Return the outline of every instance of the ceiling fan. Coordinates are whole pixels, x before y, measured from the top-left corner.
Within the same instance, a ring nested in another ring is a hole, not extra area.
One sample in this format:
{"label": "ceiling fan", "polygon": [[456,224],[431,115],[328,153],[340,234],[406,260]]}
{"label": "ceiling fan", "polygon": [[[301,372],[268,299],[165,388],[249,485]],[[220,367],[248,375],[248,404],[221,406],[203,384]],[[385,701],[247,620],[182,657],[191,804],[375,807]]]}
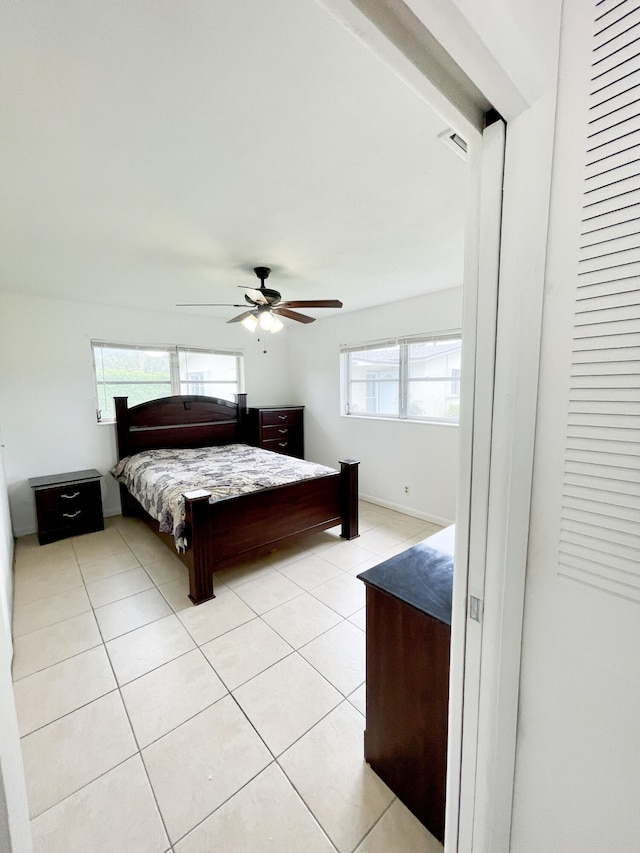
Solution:
{"label": "ceiling fan", "polygon": [[[240,322],[253,332],[259,325],[263,330],[275,332],[280,330],[282,326],[279,316],[306,324],[314,322],[315,318],[290,309],[296,308],[342,308],[342,302],[338,300],[282,300],[281,295],[278,291],[265,287],[265,282],[271,271],[268,267],[259,266],[253,269],[260,282],[260,288],[238,285],[247,290],[244,301],[252,307],[226,322],[231,323]],[[176,307],[196,307],[200,306],[233,307],[246,307],[242,304],[220,303],[179,303]]]}

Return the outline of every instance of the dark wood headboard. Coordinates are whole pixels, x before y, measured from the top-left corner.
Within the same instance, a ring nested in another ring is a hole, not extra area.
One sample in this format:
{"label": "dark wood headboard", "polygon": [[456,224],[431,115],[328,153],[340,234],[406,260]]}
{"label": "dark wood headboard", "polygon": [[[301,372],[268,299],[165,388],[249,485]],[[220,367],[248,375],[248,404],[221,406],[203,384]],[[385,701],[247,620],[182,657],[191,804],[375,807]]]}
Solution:
{"label": "dark wood headboard", "polygon": [[126,397],[115,397],[117,432],[118,459],[148,449],[175,447],[199,447],[221,445],[245,441],[246,394],[237,394],[237,403],[217,398],[194,395],[177,395],[154,400],[129,408]]}

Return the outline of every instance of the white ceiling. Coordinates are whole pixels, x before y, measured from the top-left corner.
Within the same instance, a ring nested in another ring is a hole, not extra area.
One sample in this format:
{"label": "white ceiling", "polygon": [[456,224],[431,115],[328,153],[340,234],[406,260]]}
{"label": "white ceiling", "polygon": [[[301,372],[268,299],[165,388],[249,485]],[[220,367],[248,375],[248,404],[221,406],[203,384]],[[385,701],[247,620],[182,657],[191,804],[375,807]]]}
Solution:
{"label": "white ceiling", "polygon": [[[273,271],[268,283],[289,299],[340,298],[349,311],[461,284],[467,164],[436,137],[447,125],[314,0],[65,0],[61,2],[5,4],[0,15],[0,175],[0,289],[104,303],[173,310],[176,302],[238,302],[243,294],[234,285],[258,283],[251,268],[267,264]],[[176,309],[232,317],[234,309]],[[319,318],[330,312],[308,311]]]}

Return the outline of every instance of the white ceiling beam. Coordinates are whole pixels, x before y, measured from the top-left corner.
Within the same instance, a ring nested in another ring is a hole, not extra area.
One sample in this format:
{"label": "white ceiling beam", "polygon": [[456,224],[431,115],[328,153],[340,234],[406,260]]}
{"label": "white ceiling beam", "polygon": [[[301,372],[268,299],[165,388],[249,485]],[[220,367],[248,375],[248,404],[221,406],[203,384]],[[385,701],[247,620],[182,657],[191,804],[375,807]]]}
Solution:
{"label": "white ceiling beam", "polygon": [[406,4],[395,0],[315,0],[394,73],[401,79],[439,116],[464,137],[472,138],[483,129],[485,111],[490,108],[490,104],[480,91],[451,59]]}

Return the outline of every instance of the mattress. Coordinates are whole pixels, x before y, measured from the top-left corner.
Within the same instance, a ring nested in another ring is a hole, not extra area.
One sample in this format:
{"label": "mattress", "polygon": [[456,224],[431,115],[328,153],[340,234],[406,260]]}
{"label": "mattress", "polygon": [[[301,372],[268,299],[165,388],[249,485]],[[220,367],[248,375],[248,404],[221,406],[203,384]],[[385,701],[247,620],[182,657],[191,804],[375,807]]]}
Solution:
{"label": "mattress", "polygon": [[123,484],[149,514],[158,521],[160,531],[173,534],[177,549],[181,551],[188,547],[185,529],[185,507],[184,492],[201,489],[211,492],[210,503],[302,480],[336,474],[335,469],[289,456],[242,444],[233,444],[219,447],[164,449],[148,450],[122,459],[111,471],[116,480]]}

